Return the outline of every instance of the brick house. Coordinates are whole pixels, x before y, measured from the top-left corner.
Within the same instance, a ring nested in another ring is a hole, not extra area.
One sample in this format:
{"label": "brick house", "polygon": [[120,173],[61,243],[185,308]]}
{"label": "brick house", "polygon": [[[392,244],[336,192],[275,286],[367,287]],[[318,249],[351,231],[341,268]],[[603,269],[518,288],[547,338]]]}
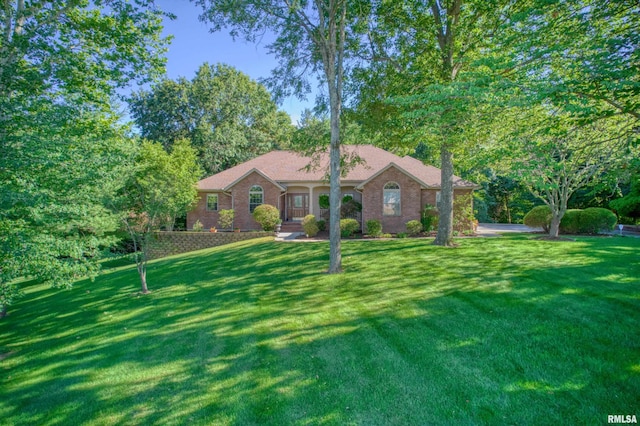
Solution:
{"label": "brick house", "polygon": [[[328,213],[321,202],[322,195],[329,195],[329,184],[325,174],[328,169],[328,154],[321,158],[317,170],[308,170],[311,159],[290,151],[273,151],[206,178],[198,182],[199,202],[187,216],[187,226],[190,230],[198,219],[207,228],[218,227],[219,210],[235,209],[234,226],[245,230],[260,229],[251,214],[256,205],[271,204],[280,210],[283,223],[300,221],[308,214],[313,214],[318,218],[326,217]],[[405,232],[405,223],[410,220],[420,220],[422,209],[428,204],[435,206],[439,200],[440,186],[440,169],[426,165],[410,156],[401,157],[371,145],[350,145],[342,147],[344,153],[359,157],[359,163],[351,168],[341,182],[343,196],[350,196],[362,205],[362,210],[357,218],[363,227],[367,220],[376,219],[381,222],[383,231],[389,233]],[[471,193],[479,186],[454,176],[454,197]]]}

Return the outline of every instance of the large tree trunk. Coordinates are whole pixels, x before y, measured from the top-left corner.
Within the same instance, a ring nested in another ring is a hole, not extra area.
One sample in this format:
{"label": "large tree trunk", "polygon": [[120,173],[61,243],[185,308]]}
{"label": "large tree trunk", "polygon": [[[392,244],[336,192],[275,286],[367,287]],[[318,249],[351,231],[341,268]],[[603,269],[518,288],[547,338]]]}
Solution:
{"label": "large tree trunk", "polygon": [[331,132],[330,153],[330,256],[329,273],[340,273],[342,268],[341,261],[341,240],[340,223],[341,201],[342,201],[340,181],[341,174],[340,159],[340,97],[336,85],[330,83],[335,81],[335,76],[330,76],[334,78],[329,80],[329,91],[331,116],[330,117]]}
{"label": "large tree trunk", "polygon": [[444,246],[453,246],[453,159],[453,155],[446,144],[441,145],[441,195],[440,202],[437,207],[439,212],[438,232],[434,244]]}

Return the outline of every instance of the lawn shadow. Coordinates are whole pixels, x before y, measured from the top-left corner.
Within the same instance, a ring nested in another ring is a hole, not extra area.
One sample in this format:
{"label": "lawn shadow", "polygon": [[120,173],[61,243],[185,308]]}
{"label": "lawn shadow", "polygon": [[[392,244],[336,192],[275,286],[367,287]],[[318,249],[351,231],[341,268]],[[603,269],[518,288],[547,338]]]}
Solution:
{"label": "lawn shadow", "polygon": [[[637,246],[584,239],[567,247],[546,248],[543,240],[515,249],[522,241],[512,237],[501,244],[470,240],[454,250],[440,250],[417,240],[370,244],[344,243],[345,274],[323,275],[328,259],[326,244],[246,244],[153,262],[149,270],[150,295],[138,296],[136,270],[123,270],[100,277],[95,283],[80,282],[72,292],[53,292],[35,288],[17,308],[9,323],[0,324],[1,344],[16,352],[0,362],[5,377],[0,414],[16,423],[62,423],[335,424],[534,423],[542,417],[550,422],[599,422],[602,414],[632,411],[639,391],[639,308]],[[541,252],[552,256],[540,261]]]}

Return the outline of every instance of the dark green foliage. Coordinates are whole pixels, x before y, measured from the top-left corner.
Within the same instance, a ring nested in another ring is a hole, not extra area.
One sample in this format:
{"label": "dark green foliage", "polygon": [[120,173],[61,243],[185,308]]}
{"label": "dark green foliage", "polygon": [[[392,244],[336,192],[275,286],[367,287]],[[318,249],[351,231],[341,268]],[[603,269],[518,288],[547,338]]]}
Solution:
{"label": "dark green foliage", "polygon": [[360,225],[357,220],[348,218],[346,219],[341,219],[340,223],[341,237],[351,237],[360,229]]}
{"label": "dark green foliage", "polygon": [[304,231],[306,235],[310,237],[314,237],[319,231],[318,225],[315,216],[310,214],[303,218],[302,222],[302,226]]}
{"label": "dark green foliage", "polygon": [[327,194],[321,194],[319,197],[319,207],[322,209],[329,209],[330,206],[329,201],[329,195]]}
{"label": "dark green foliage", "polygon": [[579,209],[568,209],[565,213],[560,223],[560,232],[566,234],[573,234],[580,233],[581,231],[582,214],[583,210]]}
{"label": "dark green foliage", "polygon": [[640,176],[635,176],[631,184],[631,189],[629,193],[621,198],[614,200],[609,203],[609,206],[618,213],[618,215],[631,218],[637,221],[640,217]]}
{"label": "dark green foliage", "polygon": [[607,209],[601,208],[588,208],[583,210],[577,209],[567,210],[560,224],[560,232],[567,234],[596,234],[605,231],[611,231],[617,222],[617,219],[614,213]]}
{"label": "dark green foliage", "polygon": [[321,231],[325,231],[326,229],[326,221],[322,219],[317,221],[318,230]]}
{"label": "dark green foliage", "polygon": [[437,208],[429,204],[426,204],[421,214],[421,221],[423,228],[425,232],[430,232],[437,228],[438,222],[438,213]]}
{"label": "dark green foliage", "polygon": [[280,213],[278,209],[274,206],[267,204],[263,204],[256,207],[253,213],[253,217],[255,221],[259,223],[264,231],[274,231],[277,224],[280,223]]}
{"label": "dark green foliage", "polygon": [[380,220],[371,219],[367,220],[365,224],[366,228],[366,232],[368,236],[375,237],[379,237],[382,233],[382,226]]}
{"label": "dark green foliage", "polygon": [[605,231],[612,231],[617,222],[617,219],[614,213],[608,209],[592,207],[585,209],[582,213],[583,217],[582,221],[582,231],[591,234],[596,234]]}
{"label": "dark green foliage", "polygon": [[523,221],[526,226],[537,228],[535,227],[542,227],[545,232],[548,232],[551,220],[552,215],[551,210],[547,205],[540,205],[542,206],[537,206],[530,210],[525,216]]}
{"label": "dark green foliage", "polygon": [[416,220],[411,220],[406,223],[406,227],[408,235],[412,236],[417,235],[422,232],[423,228],[422,224],[420,221]]}

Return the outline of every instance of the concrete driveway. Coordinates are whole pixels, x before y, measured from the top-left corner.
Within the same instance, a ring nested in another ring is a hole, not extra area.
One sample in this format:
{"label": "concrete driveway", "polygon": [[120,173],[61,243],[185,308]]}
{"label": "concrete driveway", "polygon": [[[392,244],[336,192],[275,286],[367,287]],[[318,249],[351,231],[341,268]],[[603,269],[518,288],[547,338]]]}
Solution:
{"label": "concrete driveway", "polygon": [[511,233],[534,232],[542,232],[542,228],[533,228],[520,224],[487,223],[479,223],[477,229],[477,234],[481,236],[497,236],[502,233]]}

